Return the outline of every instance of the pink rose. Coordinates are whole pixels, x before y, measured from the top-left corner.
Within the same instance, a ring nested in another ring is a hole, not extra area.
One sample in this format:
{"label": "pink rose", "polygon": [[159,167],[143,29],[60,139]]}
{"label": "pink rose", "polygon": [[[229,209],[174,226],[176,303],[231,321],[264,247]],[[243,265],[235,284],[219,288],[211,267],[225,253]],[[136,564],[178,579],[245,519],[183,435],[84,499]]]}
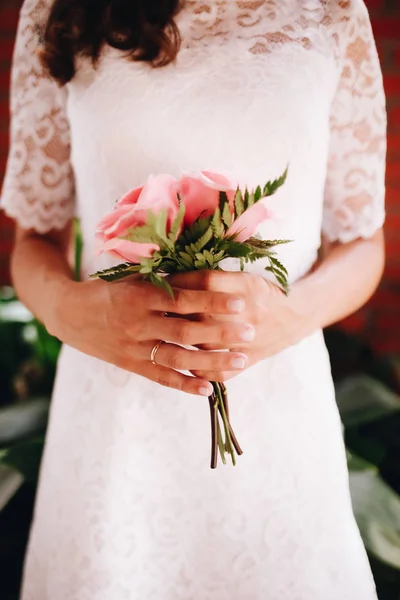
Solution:
{"label": "pink rose", "polygon": [[180,180],[180,196],[182,201],[185,206],[185,226],[191,226],[195,220],[201,216],[208,216],[213,214],[219,205],[219,192],[224,191],[227,195],[232,207],[236,189],[232,182],[222,175],[205,171],[186,174]]}
{"label": "pink rose", "polygon": [[236,235],[235,241],[244,242],[254,234],[260,223],[273,216],[263,203],[263,201],[261,200],[249,208],[240,216],[236,219],[228,230],[226,235],[229,236]]}
{"label": "pink rose", "polygon": [[156,244],[132,242],[120,238],[126,234],[129,229],[138,227],[146,224],[148,211],[151,211],[156,214],[163,210],[167,209],[167,230],[169,229],[177,214],[179,207],[177,194],[178,190],[178,181],[171,176],[162,174],[150,177],[145,185],[132,190],[118,201],[113,211],[102,219],[99,223],[96,230],[96,249],[98,253],[106,252],[121,260],[134,263],[139,263],[141,259],[151,257],[159,248]]}

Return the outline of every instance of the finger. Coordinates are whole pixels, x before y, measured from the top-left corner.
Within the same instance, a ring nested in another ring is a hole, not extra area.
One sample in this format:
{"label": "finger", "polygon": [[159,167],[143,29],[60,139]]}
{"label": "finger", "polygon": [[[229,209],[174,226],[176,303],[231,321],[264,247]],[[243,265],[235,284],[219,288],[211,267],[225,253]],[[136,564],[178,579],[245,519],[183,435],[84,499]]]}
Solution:
{"label": "finger", "polygon": [[209,381],[199,378],[188,376],[160,365],[155,365],[150,362],[148,362],[140,374],[141,374],[148,379],[157,383],[165,387],[172,388],[189,394],[205,396],[207,397],[213,393],[213,388]]}
{"label": "finger", "polygon": [[[246,355],[242,353],[232,352],[215,352],[215,353],[186,349],[174,344],[164,343],[159,347],[154,360],[156,364],[176,370],[181,371],[191,371],[195,369],[205,371],[215,370],[218,371],[226,371],[230,370],[237,371],[241,371],[246,367],[247,359]],[[146,360],[150,357],[156,341],[149,343],[141,344],[138,349],[138,358]]]}
{"label": "finger", "polygon": [[226,293],[222,291],[213,292],[209,291],[200,291],[188,289],[173,288],[174,297],[173,298],[162,290],[155,289],[152,285],[152,289],[145,287],[143,299],[150,310],[160,312],[165,312],[186,315],[195,313],[218,314],[225,315],[234,314],[238,314],[244,311],[245,307],[243,299],[238,295]]}
{"label": "finger", "polygon": [[204,379],[210,381],[220,382],[222,383],[227,381],[235,377],[239,374],[237,371],[202,371],[194,370],[190,372],[200,379]]}
{"label": "finger", "polygon": [[135,324],[137,341],[147,341],[157,339],[163,340],[183,346],[196,346],[200,344],[206,344],[219,345],[223,349],[228,349],[254,340],[256,332],[254,327],[249,324],[233,322],[221,322],[217,321],[195,322],[184,319],[178,319],[156,315],[142,323],[139,327]]}
{"label": "finger", "polygon": [[192,272],[175,274],[168,276],[168,281],[171,286],[182,289],[201,290],[207,290],[217,292],[224,292],[241,294],[244,288],[247,283],[247,279],[252,277],[250,273],[209,270],[202,270]]}

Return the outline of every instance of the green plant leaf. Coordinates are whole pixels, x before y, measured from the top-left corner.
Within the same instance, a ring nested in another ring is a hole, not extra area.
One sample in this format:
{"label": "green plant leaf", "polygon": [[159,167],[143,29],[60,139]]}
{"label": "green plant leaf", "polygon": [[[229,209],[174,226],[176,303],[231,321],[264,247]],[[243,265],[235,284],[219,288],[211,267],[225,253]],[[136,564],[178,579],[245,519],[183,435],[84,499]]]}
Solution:
{"label": "green plant leaf", "polygon": [[44,445],[44,441],[43,437],[40,437],[28,440],[21,443],[0,451],[0,464],[10,467],[22,474],[22,475],[26,481],[34,483],[37,481],[41,460]]}
{"label": "green plant leaf", "polygon": [[167,281],[165,277],[158,275],[154,273],[150,273],[148,277],[148,280],[153,284],[167,292],[172,298],[174,298],[174,294],[172,288]]}
{"label": "green plant leaf", "polygon": [[244,211],[244,203],[242,194],[241,190],[237,189],[234,200],[235,215],[235,219],[236,218],[242,215]]}
{"label": "green plant leaf", "polygon": [[243,200],[244,206],[244,210],[246,211],[248,209],[249,205],[249,192],[247,188],[246,187],[244,194]]}
{"label": "green plant leaf", "polygon": [[285,275],[287,276],[288,274],[288,272],[284,265],[275,257],[270,255],[269,258],[270,262],[279,270]]}
{"label": "green plant leaf", "polygon": [[254,197],[256,203],[257,202],[262,198],[262,190],[260,186],[258,186],[255,191],[254,193]]}
{"label": "green plant leaf", "polygon": [[185,205],[182,203],[180,203],[179,209],[176,217],[171,227],[171,229],[168,237],[171,242],[175,242],[177,238],[178,234],[183,222],[185,214]]}
{"label": "green plant leaf", "polygon": [[204,235],[211,224],[212,218],[211,216],[206,216],[198,219],[189,227],[185,229],[179,237],[176,243],[177,250],[184,249],[187,244],[195,243]]}
{"label": "green plant leaf", "polygon": [[211,225],[210,225],[206,232],[205,232],[203,236],[202,235],[196,244],[195,243],[196,251],[198,252],[202,251],[205,247],[211,240],[213,237],[213,229]]}
{"label": "green plant leaf", "polygon": [[116,281],[122,279],[140,271],[142,265],[138,264],[123,263],[109,269],[103,270],[90,275],[90,278],[99,278],[109,282]]}
{"label": "green plant leaf", "polygon": [[80,281],[81,277],[81,271],[83,248],[83,238],[79,219],[74,219],[73,226],[74,250],[75,257],[74,264],[74,281]]}
{"label": "green plant leaf", "polygon": [[193,270],[194,266],[194,259],[187,253],[182,251],[177,254],[178,261],[188,270]]}
{"label": "green plant leaf", "polygon": [[227,230],[231,227],[233,220],[233,219],[230,206],[228,201],[224,204],[222,212],[222,220]]}
{"label": "green plant leaf", "polygon": [[268,183],[264,186],[263,193],[263,197],[265,197],[273,195],[279,188],[283,186],[286,181],[288,173],[288,167],[287,167],[283,174],[278,178],[272,181],[266,182]]}
{"label": "green plant leaf", "polygon": [[293,240],[285,239],[265,240],[261,240],[255,237],[251,237],[245,242],[253,247],[259,249],[267,249],[269,250],[276,246],[291,243]]}
{"label": "green plant leaf", "polygon": [[223,236],[224,232],[224,228],[221,219],[221,213],[219,207],[217,207],[213,216],[211,224],[213,233],[215,237],[219,238]]}
{"label": "green plant leaf", "polygon": [[370,470],[350,472],[350,487],[354,513],[366,547],[369,552],[381,561],[395,568],[400,570],[400,500],[398,496],[379,476],[376,471]]}
{"label": "green plant leaf", "polygon": [[248,209],[249,208],[253,205],[254,205],[255,201],[255,194],[253,193],[249,193],[247,205]]}
{"label": "green plant leaf", "polygon": [[226,205],[230,206],[229,205],[229,200],[227,195],[226,192],[222,191],[220,191],[219,194],[219,207],[222,215]]}
{"label": "green plant leaf", "polygon": [[232,241],[225,249],[225,253],[226,257],[239,258],[247,257],[251,253],[251,249],[244,243]]}

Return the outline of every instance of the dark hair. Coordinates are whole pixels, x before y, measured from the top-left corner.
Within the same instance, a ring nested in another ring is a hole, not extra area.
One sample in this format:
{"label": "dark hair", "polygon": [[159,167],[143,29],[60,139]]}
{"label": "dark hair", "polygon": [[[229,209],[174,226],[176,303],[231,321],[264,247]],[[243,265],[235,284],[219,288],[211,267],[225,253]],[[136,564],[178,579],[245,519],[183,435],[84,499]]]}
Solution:
{"label": "dark hair", "polygon": [[103,46],[107,44],[115,48],[126,51],[132,60],[147,61],[156,67],[164,66],[174,60],[180,48],[180,36],[174,18],[180,7],[180,0],[55,0],[48,21],[44,37],[44,49],[42,55],[42,60],[52,76],[62,84],[69,82],[75,74],[75,59],[78,55],[90,57],[95,65],[98,59]]}

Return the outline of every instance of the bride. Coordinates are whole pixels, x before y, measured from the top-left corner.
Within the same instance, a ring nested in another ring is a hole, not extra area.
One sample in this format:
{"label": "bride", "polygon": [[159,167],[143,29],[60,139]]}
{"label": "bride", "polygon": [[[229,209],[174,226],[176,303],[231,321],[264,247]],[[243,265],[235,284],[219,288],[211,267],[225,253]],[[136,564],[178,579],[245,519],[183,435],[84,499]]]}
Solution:
{"label": "bride", "polygon": [[[13,61],[11,146],[1,205],[18,223],[11,270],[18,295],[51,332],[64,342],[58,367],[36,507],[25,568],[22,599],[30,600],[376,600],[375,588],[363,545],[352,514],[344,449],[328,359],[321,330],[356,310],[368,300],[380,280],[384,259],[383,241],[386,116],[381,71],[364,0],[186,0],[180,7],[178,0],[24,0]],[[206,169],[236,177],[251,187],[281,174],[289,163],[288,181],[270,203],[280,218],[260,228],[261,235],[293,239],[280,253],[290,273],[291,293],[286,298],[256,264],[247,272],[203,272],[172,277],[176,300],[138,279],[112,284],[87,279],[88,274],[110,265],[93,251],[95,226],[124,192],[144,182],[150,174]],[[227,381],[233,423],[245,452],[236,465],[209,470],[209,419],[207,398],[212,380]],[[73,281],[68,255],[72,218],[80,217],[85,242],[81,283]]]}

